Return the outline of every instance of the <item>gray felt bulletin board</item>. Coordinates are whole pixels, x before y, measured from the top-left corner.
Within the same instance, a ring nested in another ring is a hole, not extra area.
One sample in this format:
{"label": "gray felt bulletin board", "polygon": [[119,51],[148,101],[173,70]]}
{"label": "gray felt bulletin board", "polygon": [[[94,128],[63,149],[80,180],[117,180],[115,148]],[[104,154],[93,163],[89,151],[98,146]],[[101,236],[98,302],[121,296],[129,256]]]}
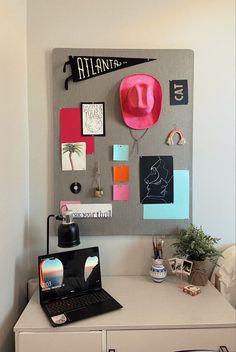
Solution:
{"label": "gray felt bulletin board", "polygon": [[[71,206],[79,225],[81,235],[165,235],[175,233],[178,229],[187,227],[191,221],[192,213],[192,140],[193,118],[193,51],[186,49],[169,50],[163,49],[152,50],[140,49],[77,49],[59,48],[53,50],[52,56],[53,66],[53,87],[54,171],[54,184],[55,214],[59,213],[65,205],[70,209],[69,204],[76,203]],[[136,122],[131,127],[127,125],[125,109],[129,109],[129,116],[131,122],[137,121],[137,116],[131,116],[138,113],[138,119],[143,125]],[[151,126],[147,126],[147,115],[152,118]],[[95,196],[96,187],[99,187],[101,197]],[[121,98],[121,86],[127,94]],[[149,81],[159,85],[151,87]],[[159,113],[153,107],[158,105]],[[70,161],[74,158],[73,167]],[[121,99],[125,107],[121,107]]]}

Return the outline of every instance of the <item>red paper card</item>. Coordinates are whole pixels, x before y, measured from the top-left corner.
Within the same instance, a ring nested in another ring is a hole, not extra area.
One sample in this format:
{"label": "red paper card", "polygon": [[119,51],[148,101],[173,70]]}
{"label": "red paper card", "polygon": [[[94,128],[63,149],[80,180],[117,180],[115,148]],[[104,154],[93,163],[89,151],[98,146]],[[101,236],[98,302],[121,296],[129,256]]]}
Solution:
{"label": "red paper card", "polygon": [[129,166],[113,166],[113,182],[128,182],[129,180]]}
{"label": "red paper card", "polygon": [[85,142],[86,144],[86,154],[93,154],[94,152],[94,137],[92,136],[82,136],[81,131],[81,112],[80,108],[63,108],[61,109],[60,110],[60,143],[68,143]]}

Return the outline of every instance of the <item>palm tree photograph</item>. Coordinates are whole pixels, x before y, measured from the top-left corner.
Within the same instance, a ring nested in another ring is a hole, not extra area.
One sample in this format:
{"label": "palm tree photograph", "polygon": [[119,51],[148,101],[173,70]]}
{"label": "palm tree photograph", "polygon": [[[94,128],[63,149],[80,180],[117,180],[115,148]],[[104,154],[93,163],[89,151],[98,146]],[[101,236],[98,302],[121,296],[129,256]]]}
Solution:
{"label": "palm tree photograph", "polygon": [[84,142],[78,142],[74,143],[63,143],[61,147],[62,149],[62,170],[64,171],[85,170],[86,170],[86,143]]}

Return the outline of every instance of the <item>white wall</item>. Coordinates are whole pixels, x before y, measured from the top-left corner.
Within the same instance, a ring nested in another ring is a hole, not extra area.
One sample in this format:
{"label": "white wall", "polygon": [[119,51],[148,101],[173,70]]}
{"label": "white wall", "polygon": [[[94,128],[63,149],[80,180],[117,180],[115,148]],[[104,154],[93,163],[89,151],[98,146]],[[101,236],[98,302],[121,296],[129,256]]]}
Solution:
{"label": "white wall", "polygon": [[[183,0],[148,0],[141,2],[134,0],[120,0],[116,2],[108,0],[93,1],[71,0],[29,0],[28,5],[28,53],[30,160],[30,229],[32,273],[35,267],[37,254],[45,252],[46,217],[52,209],[53,187],[52,123],[51,78],[51,50],[57,47],[98,48],[192,48],[195,53],[194,122],[193,175],[193,222],[197,225],[202,225],[206,232],[222,238],[222,243],[229,243],[235,241],[234,166],[234,18],[234,0],[201,0],[197,1]],[[82,246],[98,244],[102,249],[103,274],[135,274],[146,273],[150,264],[151,246],[150,236],[99,237],[82,237]],[[57,249],[54,241],[52,250]]]}
{"label": "white wall", "polygon": [[27,85],[26,40],[26,0],[0,0],[0,22],[1,26],[0,37],[1,52],[0,59],[1,74],[0,95],[0,151],[0,166],[0,222],[1,226],[0,247],[0,352],[14,352],[14,341],[13,326],[18,318],[26,301],[26,286],[28,266],[27,256],[28,252],[28,185],[29,181],[28,172],[29,159],[28,154]]}

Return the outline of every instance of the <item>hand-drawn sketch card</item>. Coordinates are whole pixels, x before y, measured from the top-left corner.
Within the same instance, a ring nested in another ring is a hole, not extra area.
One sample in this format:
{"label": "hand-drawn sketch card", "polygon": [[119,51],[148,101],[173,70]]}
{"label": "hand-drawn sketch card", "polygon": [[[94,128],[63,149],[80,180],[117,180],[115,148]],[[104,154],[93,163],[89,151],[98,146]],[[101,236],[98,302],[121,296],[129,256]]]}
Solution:
{"label": "hand-drawn sketch card", "polygon": [[105,136],[105,110],[104,103],[96,102],[98,103],[81,103],[82,134],[84,136]]}
{"label": "hand-drawn sketch card", "polygon": [[144,156],[140,158],[140,202],[143,204],[154,204],[169,203],[173,203],[173,156]]}

